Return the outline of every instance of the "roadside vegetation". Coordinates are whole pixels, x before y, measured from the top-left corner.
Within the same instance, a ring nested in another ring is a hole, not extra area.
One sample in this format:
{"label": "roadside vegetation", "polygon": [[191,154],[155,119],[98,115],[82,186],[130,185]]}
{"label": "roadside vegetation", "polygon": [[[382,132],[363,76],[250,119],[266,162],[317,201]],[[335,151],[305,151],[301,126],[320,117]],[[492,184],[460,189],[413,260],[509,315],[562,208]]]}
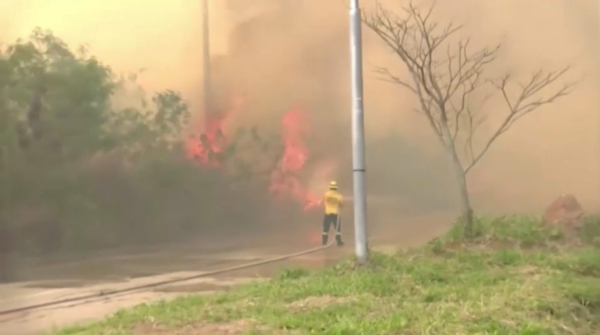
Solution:
{"label": "roadside vegetation", "polygon": [[[187,236],[221,230],[219,223],[240,216],[253,224],[253,213],[236,207],[224,215],[213,210],[220,196],[232,199],[249,199],[245,195],[224,190],[234,177],[252,175],[248,162],[236,155],[230,147],[223,149],[230,155],[214,157],[235,173],[226,174],[186,158],[186,134],[199,138],[203,135],[190,125],[194,120],[186,99],[175,91],[146,92],[138,82],[139,73],[119,74],[93,55],[84,47],[74,48],[47,30],[35,29],[29,37],[0,47],[0,227],[5,233],[0,236],[7,243],[0,243],[0,249],[26,254],[45,255],[61,251],[78,253],[98,249],[180,240]],[[242,140],[246,146],[256,147],[255,141],[246,137],[232,141],[232,146]],[[254,183],[266,182],[255,178]]]}
{"label": "roadside vegetation", "polygon": [[[271,127],[259,116],[221,134],[226,141],[216,153],[204,131],[208,128],[202,121],[206,113],[188,102],[193,99],[170,89],[154,92],[142,86],[144,72],[119,73],[86,47],[69,45],[50,31],[37,28],[26,38],[0,43],[0,252],[47,256],[58,253],[84,253],[102,249],[180,241],[211,235],[229,235],[231,230],[243,234],[263,229],[272,205],[272,196],[268,193],[271,173],[283,152],[284,141],[280,130]],[[375,149],[370,157],[375,161],[387,159],[390,148],[405,158],[375,172],[383,174],[393,173],[393,182],[373,186],[387,195],[402,187],[414,200],[407,207],[421,211],[441,208],[448,205],[450,194],[440,191],[440,186],[452,181],[439,175],[440,158],[425,154],[405,138],[391,135],[383,140],[369,141],[368,146]],[[190,158],[189,140],[201,144],[206,159]],[[286,218],[302,207],[294,202],[282,201],[279,205],[287,207]],[[314,154],[312,145],[308,165],[319,161],[319,153]],[[285,110],[274,111],[270,117],[279,118]],[[402,179],[396,173],[400,168],[408,172]],[[15,278],[4,269],[0,276]],[[224,199],[228,201],[227,210],[221,210]],[[258,107],[249,105],[244,115]],[[232,102],[224,98],[223,109]],[[224,97],[238,92],[220,92]],[[322,115],[315,109],[310,116]]]}
{"label": "roadside vegetation", "polygon": [[211,295],[198,296],[193,295],[124,310],[98,323],[60,330],[59,335],[88,334],[92,335],[159,334],[333,334],[374,334],[519,334],[523,335],[552,334],[597,334],[600,322],[600,218],[587,217],[580,231],[568,234],[557,228],[543,227],[537,218],[529,217],[476,218],[473,232],[466,239],[463,225],[458,225],[446,234],[423,247],[394,254],[373,254],[367,266],[357,267],[351,259],[329,268],[312,272],[302,269],[287,269],[271,281],[251,284]]}

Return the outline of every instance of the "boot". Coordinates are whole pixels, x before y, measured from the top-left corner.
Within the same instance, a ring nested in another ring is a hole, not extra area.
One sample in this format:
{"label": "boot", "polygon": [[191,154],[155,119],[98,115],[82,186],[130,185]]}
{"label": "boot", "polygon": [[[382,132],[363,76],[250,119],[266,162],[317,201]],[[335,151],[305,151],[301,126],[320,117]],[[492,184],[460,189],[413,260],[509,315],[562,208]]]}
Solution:
{"label": "boot", "polygon": [[342,240],[341,235],[336,235],[336,239],[337,245],[338,247],[342,247],[344,244],[344,242]]}
{"label": "boot", "polygon": [[328,239],[328,235],[324,234],[323,236],[322,234],[322,244],[323,246],[327,245]]}

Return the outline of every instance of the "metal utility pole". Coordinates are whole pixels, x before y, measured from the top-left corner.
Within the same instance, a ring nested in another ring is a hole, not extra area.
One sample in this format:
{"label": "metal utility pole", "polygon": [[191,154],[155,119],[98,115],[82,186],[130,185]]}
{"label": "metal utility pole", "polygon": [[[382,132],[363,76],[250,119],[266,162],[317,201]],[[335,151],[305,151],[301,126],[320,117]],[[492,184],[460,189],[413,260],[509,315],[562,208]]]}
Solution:
{"label": "metal utility pole", "polygon": [[600,0],[595,2],[597,6],[596,11],[596,16],[597,24],[596,29],[598,33],[596,37],[597,52],[598,52],[596,57],[597,61],[596,63],[597,69],[597,85],[599,85],[600,87]]}
{"label": "metal utility pole", "polygon": [[366,177],[364,122],[363,89],[362,58],[362,48],[361,13],[359,5],[359,0],[350,0],[350,41],[351,63],[352,89],[352,133],[353,155],[353,175],[354,197],[355,242],[355,250],[357,259],[360,264],[366,263],[368,257],[367,234],[366,224],[367,220]]}
{"label": "metal utility pole", "polygon": [[211,97],[212,99],[211,80],[210,53],[210,33],[209,10],[209,0],[202,0],[203,10],[202,35],[203,33],[203,77],[204,75],[203,86],[204,112],[207,116],[214,111],[212,111],[212,104]]}

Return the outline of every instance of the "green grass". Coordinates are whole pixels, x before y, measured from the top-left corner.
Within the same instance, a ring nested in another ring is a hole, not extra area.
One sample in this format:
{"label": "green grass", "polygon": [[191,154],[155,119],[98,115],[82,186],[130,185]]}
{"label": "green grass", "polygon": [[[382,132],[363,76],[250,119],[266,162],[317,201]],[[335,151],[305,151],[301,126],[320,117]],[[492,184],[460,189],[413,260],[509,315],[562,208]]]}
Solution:
{"label": "green grass", "polygon": [[252,284],[209,296],[189,296],[121,311],[99,323],[61,330],[58,334],[122,335],[131,334],[135,325],[153,323],[167,330],[201,323],[218,323],[223,325],[244,319],[249,325],[245,331],[230,334],[329,334],[333,335],[430,334],[519,334],[523,335],[572,334],[597,334],[600,327],[600,250],[596,244],[600,235],[600,219],[588,219],[584,228],[585,238],[568,239],[558,230],[541,228],[536,218],[504,217],[491,219],[478,219],[472,237],[468,240],[459,226],[422,248],[391,255],[373,254],[368,265],[358,268],[351,259],[316,273],[296,268],[287,270],[271,281]]}

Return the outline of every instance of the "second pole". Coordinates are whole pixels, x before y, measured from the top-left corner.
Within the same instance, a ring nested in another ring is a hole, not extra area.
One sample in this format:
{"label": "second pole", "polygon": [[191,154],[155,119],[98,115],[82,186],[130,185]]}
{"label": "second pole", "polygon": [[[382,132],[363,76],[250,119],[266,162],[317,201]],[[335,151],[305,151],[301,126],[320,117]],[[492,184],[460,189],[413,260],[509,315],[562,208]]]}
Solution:
{"label": "second pole", "polygon": [[203,49],[203,86],[204,112],[206,117],[212,113],[212,104],[211,97],[212,99],[211,84],[210,47],[210,26],[209,7],[208,0],[202,0],[202,10],[203,18],[202,27]]}

